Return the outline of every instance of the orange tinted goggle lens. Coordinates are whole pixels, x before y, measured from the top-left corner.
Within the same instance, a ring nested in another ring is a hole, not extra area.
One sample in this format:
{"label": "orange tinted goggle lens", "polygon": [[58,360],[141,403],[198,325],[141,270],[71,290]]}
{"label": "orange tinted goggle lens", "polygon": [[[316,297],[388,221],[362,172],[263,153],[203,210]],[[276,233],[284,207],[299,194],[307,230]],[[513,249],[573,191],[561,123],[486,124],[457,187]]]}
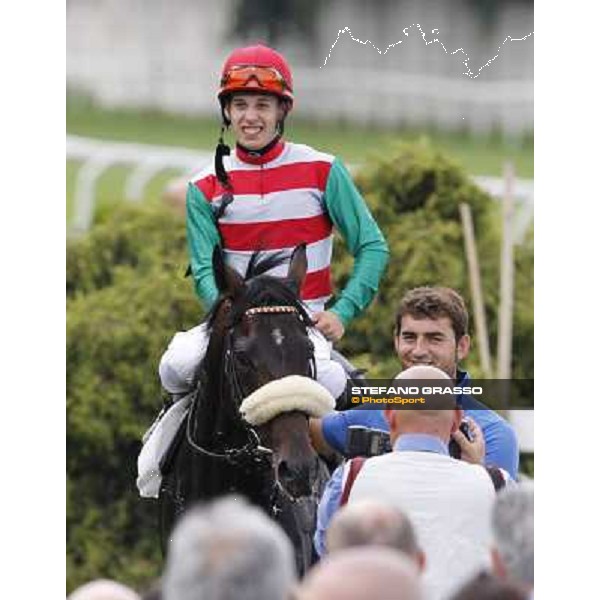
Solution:
{"label": "orange tinted goggle lens", "polygon": [[259,87],[269,91],[282,92],[288,88],[284,79],[278,71],[274,68],[250,66],[234,67],[221,79],[221,86],[226,87],[240,88],[249,87]]}

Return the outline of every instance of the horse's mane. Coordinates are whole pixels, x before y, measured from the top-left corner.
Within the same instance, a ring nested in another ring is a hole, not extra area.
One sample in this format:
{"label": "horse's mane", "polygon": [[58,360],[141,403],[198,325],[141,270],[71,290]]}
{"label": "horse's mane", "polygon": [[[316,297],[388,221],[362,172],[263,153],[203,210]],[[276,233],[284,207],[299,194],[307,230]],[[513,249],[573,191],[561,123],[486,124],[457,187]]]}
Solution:
{"label": "horse's mane", "polygon": [[294,288],[294,284],[287,278],[270,276],[267,272],[289,260],[289,254],[283,251],[267,256],[260,256],[260,251],[255,251],[250,258],[244,279],[245,284],[242,294],[234,299],[225,294],[222,295],[212,308],[207,317],[208,328],[212,327],[223,301],[228,299],[233,300],[231,308],[231,321],[236,322],[240,320],[245,312],[250,308],[264,306],[291,306],[295,307],[301,320],[308,326],[312,326],[312,320],[299,298],[298,293]]}

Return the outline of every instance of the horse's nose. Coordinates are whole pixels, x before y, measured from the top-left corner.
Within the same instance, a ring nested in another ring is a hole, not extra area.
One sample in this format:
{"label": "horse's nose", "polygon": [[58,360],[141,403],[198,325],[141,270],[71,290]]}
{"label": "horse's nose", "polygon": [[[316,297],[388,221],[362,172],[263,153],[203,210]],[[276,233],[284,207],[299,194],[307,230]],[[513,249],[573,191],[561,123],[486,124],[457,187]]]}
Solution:
{"label": "horse's nose", "polygon": [[311,491],[311,487],[312,471],[310,462],[304,462],[297,464],[293,464],[289,461],[283,460],[278,464],[277,471],[277,478],[282,485],[291,496],[296,498],[310,495]]}

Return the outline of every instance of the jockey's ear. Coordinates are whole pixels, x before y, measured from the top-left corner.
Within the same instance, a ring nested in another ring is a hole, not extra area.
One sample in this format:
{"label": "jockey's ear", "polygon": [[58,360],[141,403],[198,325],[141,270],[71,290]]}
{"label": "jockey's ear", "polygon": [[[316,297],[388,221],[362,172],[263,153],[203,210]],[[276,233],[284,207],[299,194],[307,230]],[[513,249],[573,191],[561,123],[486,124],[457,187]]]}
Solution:
{"label": "jockey's ear", "polygon": [[299,294],[305,279],[307,270],[306,243],[302,243],[295,248],[292,254],[287,277],[294,288],[296,293]]}
{"label": "jockey's ear", "polygon": [[225,264],[222,251],[219,246],[215,246],[212,259],[213,269],[217,287],[220,293],[234,296],[237,295],[244,285],[244,279],[238,274],[236,270]]}

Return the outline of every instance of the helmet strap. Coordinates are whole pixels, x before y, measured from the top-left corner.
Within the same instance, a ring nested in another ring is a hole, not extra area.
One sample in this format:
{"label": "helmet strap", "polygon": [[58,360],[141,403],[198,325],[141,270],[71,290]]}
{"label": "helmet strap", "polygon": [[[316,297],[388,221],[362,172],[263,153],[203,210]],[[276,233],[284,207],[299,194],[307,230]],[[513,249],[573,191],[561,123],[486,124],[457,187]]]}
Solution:
{"label": "helmet strap", "polygon": [[[225,110],[226,105],[228,100],[224,97],[220,99],[222,122],[227,129],[231,125],[231,121],[230,120],[227,116]],[[222,129],[221,135],[223,134],[223,130]]]}
{"label": "helmet strap", "polygon": [[229,156],[231,153],[231,148],[224,143],[223,137],[226,129],[229,125],[224,122],[221,126],[221,131],[215,154],[215,172],[218,180],[226,190],[223,196],[215,214],[215,219],[218,221],[223,215],[227,207],[233,200],[232,186],[227,173],[224,167],[223,160],[224,156]]}
{"label": "helmet strap", "polygon": [[215,154],[215,172],[218,180],[227,190],[231,191],[232,187],[223,163],[223,157],[231,155],[231,148],[225,144],[223,137],[227,126],[224,122],[221,126],[221,130]]}
{"label": "helmet strap", "polygon": [[284,136],[285,120],[290,110],[290,102],[284,99],[282,102],[283,111],[283,115],[282,120],[278,121],[277,125],[279,132],[279,136]]}

